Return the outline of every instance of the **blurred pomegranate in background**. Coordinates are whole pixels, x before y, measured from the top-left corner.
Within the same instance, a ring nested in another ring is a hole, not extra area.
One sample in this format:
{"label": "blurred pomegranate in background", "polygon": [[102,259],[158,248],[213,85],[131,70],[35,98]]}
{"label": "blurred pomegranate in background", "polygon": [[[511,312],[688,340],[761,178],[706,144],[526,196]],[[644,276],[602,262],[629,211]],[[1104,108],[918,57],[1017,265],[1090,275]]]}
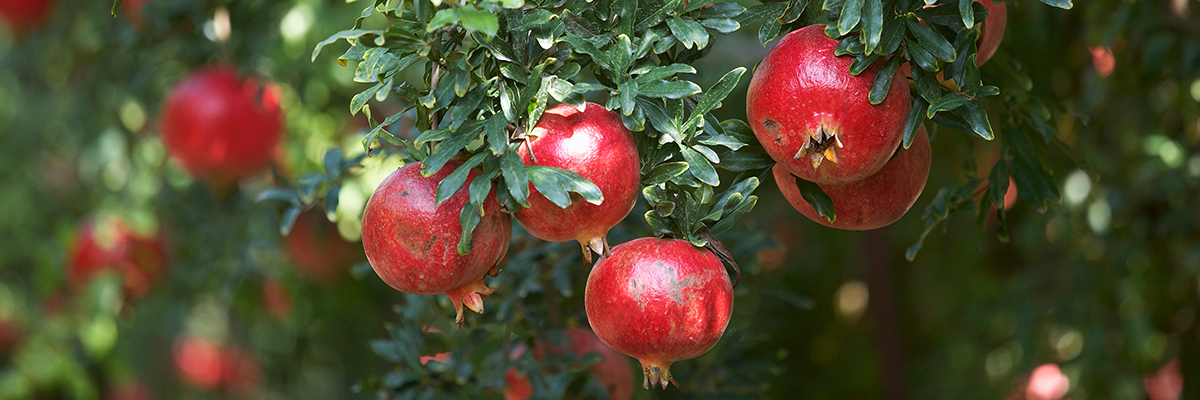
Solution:
{"label": "blurred pomegranate in background", "polygon": [[236,392],[244,392],[254,387],[260,378],[261,372],[257,363],[251,355],[243,349],[231,346],[222,346],[198,337],[187,337],[176,342],[173,353],[177,373],[180,379],[193,386],[206,390],[221,389]]}
{"label": "blurred pomegranate in background", "polygon": [[1150,400],[1178,400],[1181,398],[1184,380],[1180,370],[1179,359],[1173,359],[1163,365],[1159,370],[1152,374],[1147,374],[1144,378],[1144,384],[1146,392]]}
{"label": "blurred pomegranate in background", "polygon": [[233,68],[226,66],[213,66],[197,70],[176,85],[168,96],[162,110],[161,133],[166,149],[190,174],[212,186],[216,191],[225,191],[241,180],[265,168],[271,160],[281,135],[282,118],[279,106],[279,88],[272,84],[262,84],[252,79],[242,80]]}
{"label": "blurred pomegranate in background", "polygon": [[319,210],[309,210],[299,216],[292,230],[284,240],[285,249],[299,272],[314,282],[325,285],[333,285],[347,274],[350,267],[366,258],[361,242],[348,242],[338,232],[337,225],[329,221]]}
{"label": "blurred pomegranate in background", "polygon": [[1063,398],[1070,389],[1070,380],[1063,374],[1058,366],[1054,364],[1043,364],[1033,370],[1030,376],[1028,384],[1025,391],[1026,395],[1026,400],[1058,400]]}
{"label": "blurred pomegranate in background", "polygon": [[0,18],[15,32],[19,34],[23,32],[40,26],[48,20],[55,5],[56,0],[0,0]]}
{"label": "blurred pomegranate in background", "polygon": [[105,400],[154,400],[152,393],[145,385],[137,381],[132,381],[109,388],[104,397]]}
{"label": "blurred pomegranate in background", "polygon": [[104,216],[87,218],[80,224],[68,261],[68,278],[71,288],[78,290],[86,286],[93,277],[99,273],[110,271],[120,274],[126,294],[131,298],[138,298],[146,294],[152,284],[162,276],[166,266],[166,250],[161,238],[156,236],[139,234],[129,227],[125,221],[117,217]]}

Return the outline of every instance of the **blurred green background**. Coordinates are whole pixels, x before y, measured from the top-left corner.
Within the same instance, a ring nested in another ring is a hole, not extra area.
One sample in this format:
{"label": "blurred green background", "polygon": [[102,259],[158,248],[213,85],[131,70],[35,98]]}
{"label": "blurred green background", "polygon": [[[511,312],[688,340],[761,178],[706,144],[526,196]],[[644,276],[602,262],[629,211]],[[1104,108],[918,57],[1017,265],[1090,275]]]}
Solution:
{"label": "blurred green background", "polygon": [[[305,273],[279,233],[279,206],[254,199],[271,186],[294,186],[301,173],[320,170],[325,150],[336,147],[357,155],[366,119],[346,112],[350,97],[363,89],[330,53],[310,61],[314,44],[351,25],[366,4],[311,0],[152,0],[111,15],[108,2],[58,2],[43,24],[0,32],[0,399],[374,399],[368,387],[396,367],[372,341],[389,336],[388,326],[449,326],[444,299],[416,320],[393,312],[418,307],[354,260],[335,262],[333,275]],[[1200,23],[1200,1],[1079,1],[1071,11],[1010,0],[1007,32],[996,59],[982,68],[984,81],[1021,87],[1050,105],[1056,135],[1085,166],[1052,160],[1062,205],[1042,212],[1020,200],[1007,213],[1009,241],[999,241],[994,210],[961,211],[929,235],[914,262],[905,260],[905,249],[921,235],[921,214],[942,187],[956,188],[971,179],[960,165],[987,173],[996,146],[950,129],[930,129],[935,159],[924,194],[907,216],[888,228],[864,233],[827,230],[793,211],[767,178],[757,207],[733,233],[744,268],[734,319],[720,347],[704,359],[679,363],[680,389],[635,392],[637,397],[860,399],[1034,399],[1043,392],[1076,399],[1200,399],[1200,330],[1195,322],[1200,296]],[[243,182],[232,194],[217,194],[191,178],[167,156],[158,134],[158,111],[169,88],[198,66],[224,64],[281,88],[286,133],[271,170]],[[572,244],[546,246],[517,231],[507,273],[495,286],[524,288],[487,303],[525,302],[530,309],[517,336],[583,323],[582,285],[588,271]],[[160,236],[165,250],[162,275],[140,299],[121,296],[120,277],[110,276],[73,287],[67,270],[71,252],[86,220],[122,219],[139,235]],[[342,187],[334,226],[316,215],[313,224],[355,242],[363,205],[377,184],[401,163],[396,157],[371,157]],[[706,88],[734,66],[753,67],[766,53],[751,28],[717,38],[712,53],[698,64],[696,82]],[[213,354],[236,359],[238,382],[208,388],[183,378],[186,364]],[[637,209],[609,239],[615,244],[646,233]],[[746,78],[717,113],[723,118],[743,118]],[[985,102],[995,124],[1007,110]],[[1011,82],[1014,65],[1028,82]],[[719,390],[750,382],[739,394]],[[458,332],[450,342],[466,341],[469,333]]]}

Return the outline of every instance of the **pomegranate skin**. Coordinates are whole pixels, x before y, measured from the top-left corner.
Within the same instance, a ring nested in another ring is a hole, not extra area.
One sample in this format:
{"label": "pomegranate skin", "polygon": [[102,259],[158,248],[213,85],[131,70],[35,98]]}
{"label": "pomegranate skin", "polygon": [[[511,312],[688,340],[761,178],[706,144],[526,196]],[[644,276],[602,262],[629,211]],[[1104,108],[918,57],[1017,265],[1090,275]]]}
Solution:
{"label": "pomegranate skin", "polygon": [[144,296],[149,290],[150,286],[162,276],[166,265],[166,249],[160,238],[138,235],[120,219],[91,217],[84,220],[80,226],[68,259],[68,279],[70,286],[77,290],[83,288],[96,275],[105,271],[113,271],[119,273],[122,279],[124,291],[127,296],[134,299]]}
{"label": "pomegranate skin", "polygon": [[252,80],[242,81],[233,69],[223,66],[198,69],[174,87],[168,97],[162,110],[161,133],[167,151],[178,160],[189,173],[219,190],[227,189],[238,181],[266,167],[280,139],[282,121],[279,106],[278,88],[272,84],[263,86]]}
{"label": "pomegranate skin", "polygon": [[297,271],[316,283],[331,286],[347,275],[349,268],[362,259],[364,255],[361,242],[348,242],[338,233],[336,224],[329,221],[320,211],[308,211],[299,216],[289,235],[284,240],[284,246]]}
{"label": "pomegranate skin", "polygon": [[0,16],[11,28],[14,32],[19,33],[35,28],[44,24],[49,18],[54,8],[56,0],[0,0]]}
{"label": "pomegranate skin", "polygon": [[609,256],[598,261],[589,275],[585,291],[585,307],[589,323],[598,338],[614,350],[638,359],[643,367],[643,388],[660,385],[665,388],[672,380],[669,369],[672,362],[697,357],[712,348],[724,333],[729,321],[733,305],[732,285],[723,265],[710,251],[692,246],[687,240],[651,238],[636,239],[614,247]]}
{"label": "pomegranate skin", "polygon": [[482,281],[484,275],[504,259],[511,236],[511,217],[501,212],[494,190],[484,200],[484,214],[473,233],[471,252],[460,255],[456,249],[461,237],[460,211],[468,201],[468,185],[479,174],[477,170],[472,170],[462,188],[439,206],[435,202],[435,191],[438,183],[457,168],[462,162],[450,161],[430,178],[420,174],[421,163],[409,163],[388,176],[373,193],[365,208],[362,226],[362,234],[365,253],[373,268],[382,280],[399,291],[415,294],[444,294],[452,300],[456,309],[456,322],[462,323],[464,306],[475,312],[483,312],[482,298],[492,292]]}
{"label": "pomegranate skin", "polygon": [[824,35],[824,25],[810,25],[789,33],[767,55],[755,71],[748,88],[747,101],[748,122],[769,155],[792,174],[816,183],[828,184],[852,182],[873,174],[883,166],[901,141],[911,102],[907,82],[897,69],[886,98],[880,105],[870,105],[868,95],[882,63],[876,63],[857,76],[848,73],[853,57],[833,55],[838,42]]}
{"label": "pomegranate skin", "polygon": [[[588,371],[597,377],[607,390],[609,400],[632,400],[632,371],[625,357],[602,342],[589,328],[572,328],[565,331],[570,346],[569,350],[574,354],[580,357],[585,357],[591,353],[595,353],[601,356],[601,361]],[[529,399],[534,393],[527,375],[519,374],[515,368],[506,372],[505,379],[508,385],[503,392],[505,400],[522,400]],[[546,351],[556,354],[560,354],[562,350],[552,342],[539,340],[535,345],[534,354],[537,359],[541,360]]]}
{"label": "pomegranate skin", "polygon": [[793,176],[777,164],[773,169],[775,180],[783,195],[797,211],[815,222],[833,228],[849,230],[871,230],[889,225],[900,219],[915,203],[924,188],[930,168],[931,156],[928,135],[922,126],[918,131],[909,149],[900,149],[898,155],[878,172],[860,181],[837,185],[817,184],[832,200],[836,216],[835,221],[831,222],[821,216],[802,198]]}
{"label": "pomegranate skin", "polygon": [[556,167],[575,172],[597,185],[604,197],[602,204],[591,204],[573,195],[573,203],[565,209],[554,204],[530,185],[529,207],[520,209],[514,215],[524,228],[536,237],[550,242],[579,241],[589,259],[588,247],[603,255],[607,248],[606,233],[627,216],[635,204],[640,188],[640,162],[634,137],[625,127],[617,114],[595,103],[586,103],[584,111],[580,111],[570,104],[561,103],[545,111],[529,138],[519,148],[518,152],[525,164]]}
{"label": "pomegranate skin", "polygon": [[1007,11],[1005,3],[996,3],[991,0],[974,0],[985,6],[989,13],[989,17],[980,23],[980,36],[977,43],[978,54],[976,60],[976,65],[981,66],[989,60],[996,52],[1002,41],[1005,32],[1007,20]]}

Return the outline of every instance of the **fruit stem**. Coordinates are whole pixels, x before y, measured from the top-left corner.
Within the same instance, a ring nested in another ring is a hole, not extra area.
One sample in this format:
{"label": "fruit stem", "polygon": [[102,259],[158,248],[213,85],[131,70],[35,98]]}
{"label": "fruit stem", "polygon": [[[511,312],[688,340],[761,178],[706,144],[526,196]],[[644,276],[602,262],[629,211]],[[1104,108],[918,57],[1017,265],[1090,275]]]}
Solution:
{"label": "fruit stem", "polygon": [[468,310],[483,314],[484,308],[482,299],[488,297],[495,289],[487,287],[483,282],[482,276],[475,281],[454,289],[447,290],[444,294],[451,300],[455,307],[456,311],[456,315],[455,322],[461,327],[465,320],[464,311],[464,307]]}
{"label": "fruit stem", "polygon": [[677,382],[672,377],[669,370],[670,362],[663,366],[660,366],[655,363],[650,363],[642,362],[643,368],[643,389],[649,389],[657,385],[665,390],[669,383],[679,386]]}

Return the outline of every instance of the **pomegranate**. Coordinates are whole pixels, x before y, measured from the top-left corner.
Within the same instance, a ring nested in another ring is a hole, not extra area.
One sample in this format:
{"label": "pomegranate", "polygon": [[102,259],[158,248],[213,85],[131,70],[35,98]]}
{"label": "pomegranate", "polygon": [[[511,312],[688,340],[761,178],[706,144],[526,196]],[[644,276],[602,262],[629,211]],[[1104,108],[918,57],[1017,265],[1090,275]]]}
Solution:
{"label": "pomegranate", "polygon": [[980,66],[987,62],[994,55],[1001,43],[1004,35],[1007,21],[1007,11],[1005,3],[998,3],[991,0],[974,0],[985,6],[989,13],[988,18],[978,24],[980,34],[977,44],[978,54],[976,58],[976,65]]}
{"label": "pomegranate", "polygon": [[1144,387],[1150,400],[1179,400],[1182,395],[1184,381],[1184,377],[1180,370],[1180,361],[1176,358],[1163,365],[1160,369],[1155,372],[1144,375]]}
{"label": "pomegranate", "polygon": [[0,356],[11,354],[14,350],[18,348],[23,341],[25,335],[23,330],[17,323],[17,322],[9,317],[0,317]]}
{"label": "pomegranate", "polygon": [[266,167],[270,161],[281,134],[281,119],[278,88],[272,84],[262,85],[253,80],[242,81],[233,69],[223,66],[205,68],[194,72],[173,88],[166,101],[162,111],[161,134],[167,151],[182,163],[184,168],[196,177],[222,192],[238,181]]}
{"label": "pomegranate", "polygon": [[262,302],[267,311],[274,317],[279,318],[283,318],[290,314],[292,307],[291,296],[285,287],[280,283],[274,279],[269,278],[263,282],[261,289]]}
{"label": "pomegranate", "polygon": [[832,223],[818,214],[802,197],[791,175],[778,164],[773,169],[775,180],[781,192],[796,210],[815,222],[834,228],[852,230],[870,230],[889,225],[904,215],[913,205],[923,190],[930,167],[930,147],[927,133],[922,126],[918,131],[910,149],[899,149],[896,157],[877,173],[859,181],[843,184],[817,184],[832,200],[836,217]]}
{"label": "pomegranate", "polygon": [[614,350],[638,359],[643,367],[643,388],[659,385],[665,389],[668,382],[675,383],[668,368],[675,361],[693,358],[705,353],[715,345],[727,327],[733,306],[733,294],[730,279],[718,258],[706,249],[694,247],[689,241],[676,239],[640,238],[614,247],[609,256],[598,261],[589,274],[585,291],[585,307],[589,322],[597,337]]}
{"label": "pomegranate", "polygon": [[244,391],[256,385],[261,373],[257,363],[249,353],[238,347],[220,345],[199,337],[187,337],[176,342],[173,352],[174,360],[180,378],[188,384],[204,389],[224,389],[234,391]]}
{"label": "pomegranate", "polygon": [[318,283],[331,286],[346,275],[351,266],[363,259],[364,255],[361,242],[347,242],[338,232],[336,224],[332,223],[320,211],[308,211],[299,215],[292,230],[284,240],[284,246],[293,264],[299,272]]}
{"label": "pomegranate", "polygon": [[867,98],[882,63],[876,63],[856,77],[847,72],[854,57],[838,57],[833,54],[839,42],[824,35],[824,25],[810,25],[789,33],[768,54],[757,68],[749,85],[747,97],[747,116],[751,127],[769,155],[792,174],[813,182],[824,184],[848,183],[866,177],[881,169],[900,143],[910,107],[910,96],[907,83],[897,71],[885,100],[880,105],[871,105]]}
{"label": "pomegranate", "polygon": [[124,0],[121,5],[122,11],[134,26],[139,28],[143,26],[145,9],[146,4],[151,0]]}
{"label": "pomegranate", "polygon": [[19,33],[38,27],[45,23],[49,18],[56,2],[55,0],[0,0],[0,19],[2,19],[11,27],[14,32]]}
{"label": "pomegranate", "polygon": [[106,391],[105,400],[150,400],[154,399],[151,390],[142,383],[137,381],[133,381],[111,387]]}
{"label": "pomegranate", "polygon": [[456,249],[461,237],[460,211],[468,202],[468,185],[480,173],[472,169],[462,188],[441,205],[435,204],[435,191],[438,183],[457,168],[462,162],[450,161],[431,177],[421,176],[419,163],[411,163],[400,168],[384,180],[371,196],[365,208],[362,225],[362,234],[365,253],[375,271],[384,282],[402,292],[417,294],[443,294],[450,298],[456,309],[456,322],[461,324],[464,318],[463,307],[479,313],[483,310],[482,298],[493,291],[483,283],[483,276],[502,261],[507,251],[511,235],[511,219],[501,211],[493,189],[484,201],[484,215],[473,232],[471,252],[461,255]]}
{"label": "pomegranate", "polygon": [[68,269],[68,279],[71,286],[76,289],[84,287],[96,274],[111,271],[121,274],[125,293],[131,298],[138,298],[147,293],[151,284],[162,276],[166,263],[166,252],[160,237],[138,235],[121,219],[114,217],[93,217],[84,220],[80,225],[77,236],[69,257]]}
{"label": "pomegranate", "polygon": [[640,162],[634,137],[625,127],[619,115],[597,104],[586,103],[583,112],[564,102],[546,110],[529,137],[519,148],[519,154],[526,165],[537,165],[561,168],[575,172],[597,185],[603,194],[604,200],[600,205],[581,201],[576,194],[572,204],[566,208],[560,208],[542,195],[530,184],[529,207],[516,211],[515,216],[524,228],[536,237],[550,242],[579,241],[584,248],[585,257],[590,263],[592,250],[602,255],[607,253],[606,233],[627,216],[635,204],[640,188]]}
{"label": "pomegranate", "polygon": [[1058,400],[1063,398],[1070,389],[1070,379],[1062,373],[1058,365],[1054,364],[1043,364],[1032,371],[1025,392],[1027,400]]}
{"label": "pomegranate", "polygon": [[[610,400],[628,400],[632,398],[632,372],[626,358],[599,340],[593,332],[586,328],[573,328],[565,331],[570,345],[569,351],[582,358],[594,352],[601,356],[601,361],[589,370],[602,382],[606,389]],[[528,378],[520,373],[514,368],[506,372],[505,379],[508,384],[503,393],[506,400],[523,400],[532,397],[534,392]],[[535,345],[534,354],[537,359],[542,360],[546,351],[559,355],[563,351],[550,341],[538,340]]]}

